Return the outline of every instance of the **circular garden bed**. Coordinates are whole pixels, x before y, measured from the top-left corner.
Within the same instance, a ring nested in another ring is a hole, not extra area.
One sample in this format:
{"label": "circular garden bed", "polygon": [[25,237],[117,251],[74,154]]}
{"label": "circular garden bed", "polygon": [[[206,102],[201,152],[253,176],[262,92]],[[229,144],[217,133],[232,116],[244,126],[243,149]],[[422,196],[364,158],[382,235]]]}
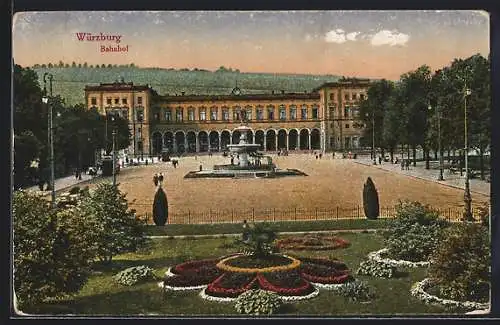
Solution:
{"label": "circular garden bed", "polygon": [[342,239],[342,238],[330,235],[309,234],[303,236],[286,238],[284,239],[278,240],[276,245],[279,249],[298,250],[330,250],[347,247],[351,244],[346,240]]}
{"label": "circular garden bed", "polygon": [[235,254],[231,256],[218,259],[191,261],[174,266],[169,269],[162,285],[165,290],[194,290],[203,289],[200,294],[203,298],[216,301],[231,301],[247,290],[254,289],[260,289],[274,292],[281,296],[283,300],[299,300],[311,298],[318,294],[318,287],[329,288],[351,281],[350,271],[342,261],[314,258],[297,258],[289,256],[275,254],[260,258],[250,255]]}

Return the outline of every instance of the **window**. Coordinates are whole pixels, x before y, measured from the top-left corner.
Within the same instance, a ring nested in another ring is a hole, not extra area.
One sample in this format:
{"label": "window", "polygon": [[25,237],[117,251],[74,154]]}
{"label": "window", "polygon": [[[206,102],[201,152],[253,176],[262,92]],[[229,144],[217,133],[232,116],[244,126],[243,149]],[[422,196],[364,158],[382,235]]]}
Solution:
{"label": "window", "polygon": [[229,119],[229,109],[227,108],[223,108],[222,111],[222,118],[224,121],[228,121]]}
{"label": "window", "polygon": [[122,104],[126,105],[127,103],[127,98],[122,98]]}
{"label": "window", "polygon": [[201,121],[205,121],[206,119],[206,109],[204,108],[200,108],[199,111],[199,118]]}
{"label": "window", "polygon": [[361,93],[360,95],[360,99],[363,100],[365,99],[365,94]]}
{"label": "window", "polygon": [[345,128],[350,128],[350,125],[349,124],[345,124]]}
{"label": "window", "polygon": [[172,113],[170,108],[166,108],[164,114],[166,122],[167,121],[171,121],[172,119]]}
{"label": "window", "polygon": [[251,119],[252,121],[252,106],[248,105],[249,106],[245,106],[245,119],[250,121]]}
{"label": "window", "polygon": [[97,106],[97,101],[96,97],[92,97],[91,100],[91,105],[95,106],[96,104]]}
{"label": "window", "polygon": [[297,109],[295,105],[291,105],[293,106],[290,106],[290,119],[292,120],[296,120],[297,118]]}
{"label": "window", "polygon": [[142,141],[138,141],[137,144],[139,152],[142,152],[143,150],[143,143]]}
{"label": "window", "polygon": [[314,119],[318,119],[318,107],[316,106],[315,105],[312,109],[312,118]]}
{"label": "window", "polygon": [[344,109],[344,117],[348,117],[349,115],[349,110],[350,110],[349,106],[346,106]]}
{"label": "window", "polygon": [[309,118],[307,116],[307,105],[302,105],[301,112],[301,119],[305,120],[305,119]]}
{"label": "window", "polygon": [[194,112],[194,108],[188,108],[188,120],[190,121],[194,121],[195,117],[193,116],[195,115]]}
{"label": "window", "polygon": [[210,110],[210,120],[215,121],[217,120],[217,115],[218,111],[217,107],[212,107]]}
{"label": "window", "polygon": [[285,120],[286,118],[286,112],[285,105],[280,105],[279,110],[279,116],[280,120]]}
{"label": "window", "polygon": [[115,104],[119,104],[119,98],[115,98],[114,101]]}
{"label": "window", "polygon": [[238,121],[241,119],[241,108],[239,106],[235,106],[234,108],[233,106],[233,120]]}
{"label": "window", "polygon": [[144,117],[143,114],[143,110],[137,110],[136,113],[136,119],[138,122],[142,122]]}
{"label": "window", "polygon": [[356,93],[352,93],[352,97],[351,98],[354,102],[356,100],[357,96],[357,94]]}
{"label": "window", "polygon": [[142,97],[140,96],[138,97],[137,98],[137,102],[140,106],[142,103]]}
{"label": "window", "polygon": [[176,120],[180,122],[181,121],[183,121],[183,109],[181,108],[177,108],[176,111]]}
{"label": "window", "polygon": [[335,107],[331,106],[329,108],[329,118],[332,119],[335,117]]}
{"label": "window", "polygon": [[256,109],[256,119],[259,120],[263,120],[264,117],[263,110],[262,106],[258,106]]}
{"label": "window", "polygon": [[335,99],[335,93],[330,93],[330,101],[334,101]]}
{"label": "window", "polygon": [[345,93],[345,97],[344,97],[347,102],[349,99],[349,93]]}
{"label": "window", "polygon": [[160,113],[155,113],[154,115],[155,121],[160,121]]}
{"label": "window", "polygon": [[111,105],[112,103],[112,102],[111,98],[107,98],[106,102],[107,100],[107,105]]}
{"label": "window", "polygon": [[274,120],[274,106],[271,105],[267,107],[268,119],[269,120]]}

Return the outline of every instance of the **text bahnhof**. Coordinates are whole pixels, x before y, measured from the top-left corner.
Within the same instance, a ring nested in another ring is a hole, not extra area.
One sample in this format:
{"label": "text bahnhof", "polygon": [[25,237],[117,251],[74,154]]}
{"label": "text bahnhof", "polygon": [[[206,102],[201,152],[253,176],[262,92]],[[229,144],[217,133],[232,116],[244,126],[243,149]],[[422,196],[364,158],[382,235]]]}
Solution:
{"label": "text bahnhof", "polygon": [[135,85],[129,82],[102,83],[97,86],[85,86],[85,97],[88,108],[95,108],[102,114],[117,114],[128,119],[133,140],[124,153],[130,156],[157,154],[167,151],[172,152],[194,152],[223,151],[226,145],[239,142],[239,133],[233,130],[241,124],[242,117],[251,129],[248,135],[249,142],[261,144],[261,150],[267,151],[286,150],[346,150],[358,148],[362,134],[363,125],[359,117],[358,103],[365,98],[370,83],[369,79],[350,79],[343,81],[325,83],[309,92],[299,93],[291,93],[271,91],[259,94],[247,94],[237,87],[228,95],[160,95],[148,85]]}

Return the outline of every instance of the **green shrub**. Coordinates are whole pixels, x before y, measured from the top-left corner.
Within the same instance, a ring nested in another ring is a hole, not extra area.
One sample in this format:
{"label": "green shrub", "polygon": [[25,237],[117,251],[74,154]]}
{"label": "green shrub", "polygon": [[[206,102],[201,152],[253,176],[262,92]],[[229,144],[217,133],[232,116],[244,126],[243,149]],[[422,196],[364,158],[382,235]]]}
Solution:
{"label": "green shrub", "polygon": [[279,296],[275,293],[258,289],[256,290],[249,290],[245,292],[238,297],[235,302],[235,307],[236,311],[242,314],[262,315],[269,314],[267,315],[274,314],[282,307],[283,303]]}
{"label": "green shrub", "polygon": [[153,207],[153,219],[156,225],[159,226],[164,226],[166,223],[168,219],[168,204],[167,197],[165,193],[161,187],[156,191],[156,193],[154,198]]}
{"label": "green shrub", "polygon": [[449,223],[443,219],[439,219],[438,213],[427,206],[425,206],[418,202],[403,201],[405,202],[399,202],[396,206],[396,216],[385,235],[386,239],[385,241],[389,257],[416,262],[421,261],[427,261],[438,245],[443,228],[447,227]]}
{"label": "green shrub", "polygon": [[96,241],[98,256],[104,263],[110,263],[113,256],[122,253],[135,251],[146,244],[147,240],[143,232],[143,226],[144,222],[136,218],[135,214],[135,210],[129,210],[125,194],[121,193],[117,187],[107,183],[100,183],[93,193],[87,196],[83,197],[79,207],[94,220],[96,226],[93,230],[97,237]]}
{"label": "green shrub", "polygon": [[375,298],[375,294],[372,288],[362,281],[356,280],[357,281],[352,281],[345,283],[336,290],[337,293],[345,297],[351,301],[368,301]]}
{"label": "green shrub", "polygon": [[247,247],[244,251],[252,252],[250,253],[257,256],[265,256],[271,254],[276,251],[276,249],[273,243],[277,237],[277,233],[271,226],[271,225],[265,222],[261,222],[250,225],[246,233],[247,239],[244,241],[237,241]]}
{"label": "green shrub", "polygon": [[359,267],[356,273],[359,275],[363,275],[379,277],[390,278],[394,277],[396,274],[396,267],[389,265],[385,263],[378,262],[371,260],[367,260],[362,262],[361,262]]}
{"label": "green shrub", "polygon": [[113,278],[115,281],[122,285],[129,286],[145,281],[154,279],[156,278],[154,274],[152,269],[144,265],[140,265],[142,266],[137,266],[128,268],[116,274]]}
{"label": "green shrub", "polygon": [[367,219],[374,220],[379,217],[379,202],[378,193],[372,180],[369,176],[366,182],[363,187],[363,206],[365,215]]}
{"label": "green shrub", "polygon": [[69,192],[69,194],[79,194],[80,192],[81,191],[79,186],[74,186],[76,187],[71,188]]}
{"label": "green shrub", "polygon": [[50,203],[45,199],[24,191],[14,192],[12,204],[14,253],[14,289],[21,308],[41,302],[47,298],[54,298],[78,292],[86,282],[90,273],[90,267],[97,254],[95,245],[96,239],[94,230],[96,226],[90,217],[77,208],[65,209],[51,209]]}
{"label": "green shrub", "polygon": [[482,225],[474,224],[458,224],[447,229],[440,244],[431,257],[431,264],[428,270],[429,276],[438,281],[442,297],[463,301],[465,300],[480,301],[486,301],[489,299],[490,281],[491,277],[490,270],[491,265],[490,258],[490,244],[488,228]]}

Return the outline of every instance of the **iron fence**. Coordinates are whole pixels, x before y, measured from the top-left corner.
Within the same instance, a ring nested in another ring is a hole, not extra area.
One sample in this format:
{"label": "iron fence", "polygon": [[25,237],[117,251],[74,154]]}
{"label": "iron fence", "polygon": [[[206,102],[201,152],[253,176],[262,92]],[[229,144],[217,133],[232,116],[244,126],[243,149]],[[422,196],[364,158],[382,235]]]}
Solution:
{"label": "iron fence", "polygon": [[[362,205],[349,208],[342,207],[328,208],[302,208],[298,207],[288,208],[262,208],[240,209],[215,209],[201,210],[191,209],[169,213],[168,220],[168,224],[205,224],[228,223],[241,223],[244,219],[248,222],[253,222],[266,221],[270,222],[281,221],[314,221],[366,219]],[[462,220],[463,216],[463,208],[443,208],[441,209],[434,209],[438,213],[440,218],[453,222]],[[379,219],[390,219],[395,217],[396,213],[396,207],[380,207]],[[153,223],[153,217],[151,212],[137,213],[138,217],[145,220],[149,223]],[[140,210],[151,209],[151,205],[143,204],[129,204],[130,208]],[[479,216],[479,211],[473,208],[473,216]]]}

